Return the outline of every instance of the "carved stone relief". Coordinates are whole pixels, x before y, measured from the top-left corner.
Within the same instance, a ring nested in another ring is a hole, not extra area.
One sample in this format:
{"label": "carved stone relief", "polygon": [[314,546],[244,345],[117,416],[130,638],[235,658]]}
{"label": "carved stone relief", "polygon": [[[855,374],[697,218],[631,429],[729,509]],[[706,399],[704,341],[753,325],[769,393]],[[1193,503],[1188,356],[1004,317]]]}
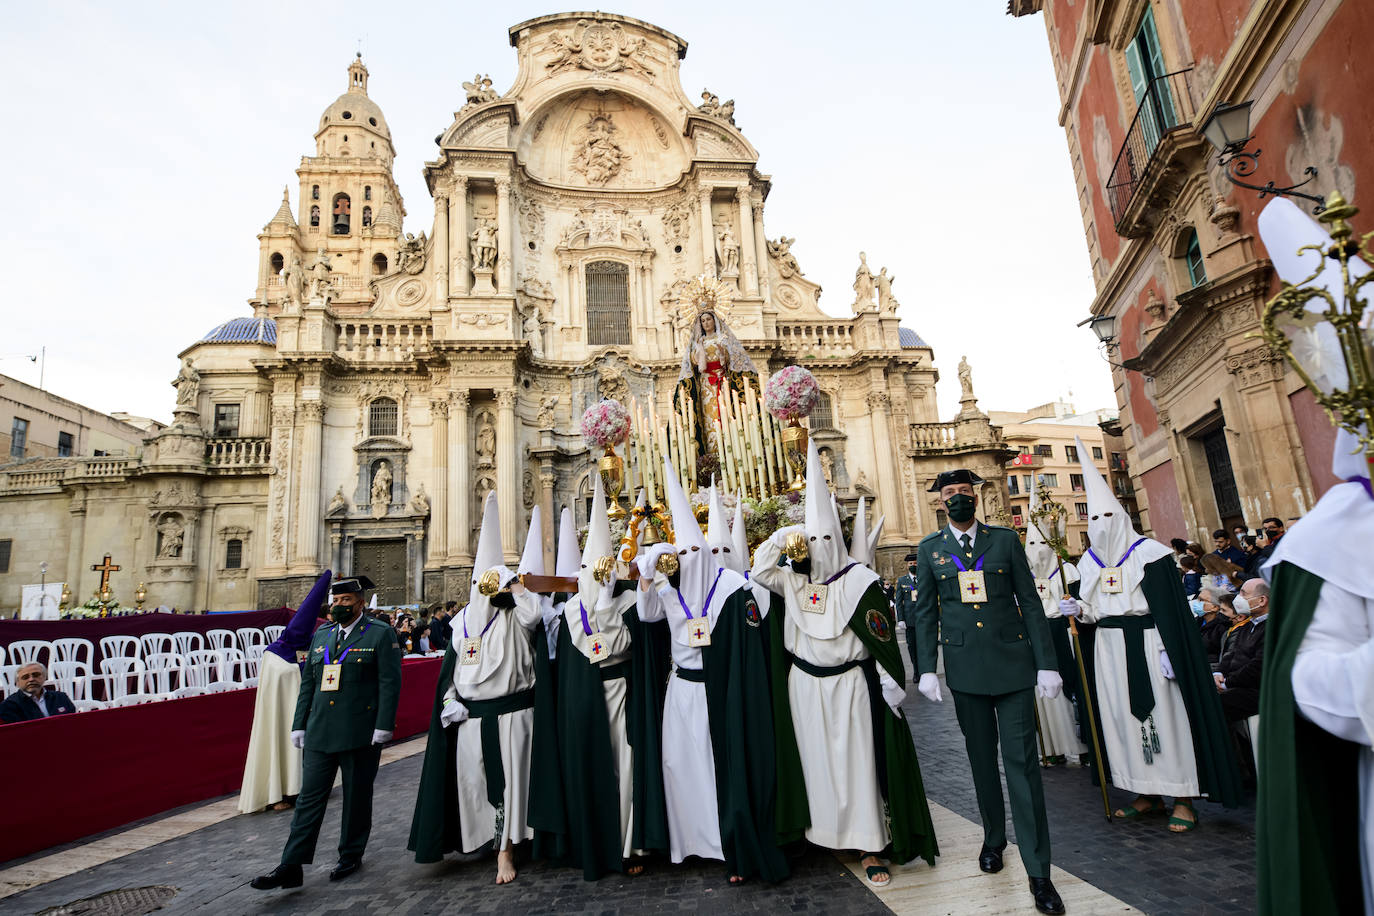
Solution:
{"label": "carved stone relief", "polygon": [[571,164],[572,169],[591,183],[603,185],[620,173],[624,165],[631,159],[631,155],[620,145],[615,136],[617,130],[609,113],[599,113],[590,117],[574,144],[574,152]]}
{"label": "carved stone relief", "polygon": [[647,77],[654,77],[658,63],[644,37],[632,36],[617,23],[606,23],[578,20],[571,32],[553,32],[541,50],[553,57],[544,64],[547,71],[552,74],[575,68],[602,73],[625,72]]}

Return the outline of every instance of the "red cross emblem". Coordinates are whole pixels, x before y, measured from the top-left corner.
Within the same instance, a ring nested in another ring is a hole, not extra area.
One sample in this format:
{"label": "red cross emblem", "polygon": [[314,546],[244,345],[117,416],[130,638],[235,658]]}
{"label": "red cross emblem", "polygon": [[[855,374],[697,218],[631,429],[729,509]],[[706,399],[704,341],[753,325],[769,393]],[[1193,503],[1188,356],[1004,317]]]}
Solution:
{"label": "red cross emblem", "polygon": [[602,650],[602,646],[599,640],[594,640],[591,647],[593,653],[600,653]]}
{"label": "red cross emblem", "polygon": [[809,595],[807,600],[814,605],[820,603],[820,597],[817,593],[813,593]]}
{"label": "red cross emblem", "polygon": [[972,595],[976,595],[979,591],[977,584],[970,582],[967,586],[967,591]]}
{"label": "red cross emblem", "polygon": [[1043,594],[1046,590],[1045,584],[1041,583],[1037,585],[1037,591]]}
{"label": "red cross emblem", "polygon": [[695,628],[693,632],[694,637],[700,639],[703,635],[703,631],[702,626],[698,624]]}
{"label": "red cross emblem", "polygon": [[330,672],[325,678],[326,683],[331,686],[335,683],[336,679],[334,672]]}
{"label": "red cross emblem", "polygon": [[1113,587],[1117,585],[1117,580],[1115,576],[1109,576],[1105,580],[1107,585]]}
{"label": "red cross emblem", "polygon": [[466,653],[469,658],[475,657],[477,651],[475,646],[469,646]]}

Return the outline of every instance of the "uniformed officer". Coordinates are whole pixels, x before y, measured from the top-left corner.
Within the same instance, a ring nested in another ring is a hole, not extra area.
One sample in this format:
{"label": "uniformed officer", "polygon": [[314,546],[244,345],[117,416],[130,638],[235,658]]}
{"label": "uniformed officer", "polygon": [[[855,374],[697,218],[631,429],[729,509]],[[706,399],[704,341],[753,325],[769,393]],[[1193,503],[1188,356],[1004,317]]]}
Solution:
{"label": "uniformed officer", "polygon": [[905,623],[906,639],[912,664],[916,665],[917,653],[915,607],[916,585],[916,565],[919,553],[913,552],[906,555],[907,573],[897,579],[894,602],[897,619]]}
{"label": "uniformed officer", "polygon": [[331,625],[322,626],[314,635],[306,661],[291,734],[292,743],[303,749],[302,786],[279,867],[251,881],[254,889],[293,888],[303,883],[302,865],[312,863],[315,849],[336,772],[343,770],[343,803],[338,863],[330,873],[330,880],[343,879],[359,869],[371,828],[373,787],[379,764],[381,747],[393,734],[401,684],[401,656],[391,629],[364,614],[364,593],[374,585],[366,576],[337,580],[332,587]]}
{"label": "uniformed officer", "polygon": [[973,776],[985,837],[978,864],[984,872],[1000,872],[1006,843],[1005,812],[996,756],[999,738],[1018,843],[1037,909],[1044,914],[1064,914],[1063,903],[1050,881],[1050,842],[1037,754],[1033,688],[1053,697],[1062,687],[1050,634],[1021,541],[1014,530],[977,523],[975,515],[980,477],[965,468],[939,473],[929,491],[939,493],[949,519],[949,526],[927,536],[918,544],[915,581],[916,667],[920,674],[918,689],[931,701],[942,701],[936,670],[937,645],[943,648],[946,679],[952,693]]}

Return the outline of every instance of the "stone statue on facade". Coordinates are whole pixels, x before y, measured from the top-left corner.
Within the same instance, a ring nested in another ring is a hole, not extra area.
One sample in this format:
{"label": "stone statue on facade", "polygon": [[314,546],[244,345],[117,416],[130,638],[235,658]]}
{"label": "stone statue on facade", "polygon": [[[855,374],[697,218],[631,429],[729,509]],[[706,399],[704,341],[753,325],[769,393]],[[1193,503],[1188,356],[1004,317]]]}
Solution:
{"label": "stone statue on facade", "polygon": [[855,294],[855,298],[852,308],[855,314],[870,310],[873,306],[873,300],[875,289],[874,279],[866,260],[866,252],[859,252],[860,264],[856,271],[853,287]]}
{"label": "stone statue on facade", "polygon": [[462,87],[466,93],[466,101],[469,105],[486,103],[498,99],[499,95],[493,88],[493,84],[489,75],[477,74],[471,82],[463,82]]}
{"label": "stone statue on facade", "polygon": [[558,403],[558,397],[550,396],[543,399],[540,404],[540,408],[536,420],[536,425],[540,430],[555,428],[555,413]]}
{"label": "stone statue on facade", "polygon": [[413,275],[419,273],[423,266],[425,259],[424,251],[427,241],[425,233],[421,232],[418,238],[412,233],[407,233],[404,241],[397,251],[396,268]]}
{"label": "stone statue on facade", "polygon": [[829,449],[824,449],[819,451],[819,457],[823,472],[828,485],[834,488],[834,459],[832,454]]}
{"label": "stone statue on facade", "polygon": [[158,527],[160,538],[160,544],[157,556],[158,559],[176,559],[182,556],[184,540],[184,529],[175,518],[169,517]]}
{"label": "stone statue on facade", "polygon": [[421,516],[429,516],[431,509],[431,504],[429,498],[425,492],[423,483],[421,483],[411,500],[410,505],[412,512]]}
{"label": "stone statue on facade", "polygon": [[723,222],[716,225],[715,229],[716,241],[716,254],[721,276],[737,276],[739,272],[740,249],[732,230],[728,222]]}
{"label": "stone statue on facade", "polygon": [[392,494],[393,476],[388,462],[384,460],[378,465],[373,478],[370,491],[372,515],[379,518],[385,516],[388,512]]}
{"label": "stone statue on facade", "polygon": [[538,305],[531,303],[527,312],[523,314],[522,330],[524,337],[529,342],[531,355],[540,358],[544,357],[543,336],[543,328]]}
{"label": "stone statue on facade", "polygon": [[702,90],[702,104],[698,105],[698,110],[706,115],[724,120],[733,125],[735,122],[733,117],[735,105],[735,101],[731,99],[722,104],[717,96],[708,90]]}
{"label": "stone statue on facade", "polygon": [[495,467],[496,444],[495,427],[490,421],[489,415],[484,415],[479,425],[476,438],[477,467]]}
{"label": "stone statue on facade", "polygon": [[895,315],[899,304],[892,292],[892,284],[895,280],[895,275],[889,276],[884,266],[874,281],[877,289],[878,303],[880,312],[886,315]]}
{"label": "stone statue on facade", "polygon": [[961,402],[974,399],[973,387],[971,373],[971,368],[967,360],[966,356],[963,356],[958,364],[957,373],[961,388]]}
{"label": "stone statue on facade", "polygon": [[326,510],[326,517],[332,517],[338,515],[346,514],[350,505],[341,485],[331,499]]}
{"label": "stone statue on facade", "polygon": [[289,306],[300,307],[304,302],[305,278],[305,270],[299,254],[294,254],[291,262],[283,272],[283,279],[285,291],[285,303]]}
{"label": "stone statue on facade", "polygon": [[309,268],[310,279],[309,294],[311,301],[322,299],[327,304],[333,293],[331,260],[324,247],[319,246],[316,259]]}
{"label": "stone statue on facade", "polygon": [[592,116],[585,128],[581,147],[573,158],[572,168],[594,184],[604,184],[619,173],[624,165],[632,157],[620,145],[614,137],[617,130],[608,114],[597,114]]}
{"label": "stone statue on facade", "polygon": [[495,220],[481,218],[469,236],[472,262],[475,270],[481,270],[490,271],[494,266],[497,256],[497,232]]}
{"label": "stone statue on facade", "polygon": [[790,251],[790,246],[796,242],[795,238],[782,237],[777,241],[766,241],[767,250],[770,256],[777,262],[780,274],[784,279],[803,275],[796,258]]}
{"label": "stone statue on facade", "polygon": [[194,406],[198,398],[200,375],[195,368],[190,357],[184,357],[178,375],[172,384],[177,390],[176,404]]}

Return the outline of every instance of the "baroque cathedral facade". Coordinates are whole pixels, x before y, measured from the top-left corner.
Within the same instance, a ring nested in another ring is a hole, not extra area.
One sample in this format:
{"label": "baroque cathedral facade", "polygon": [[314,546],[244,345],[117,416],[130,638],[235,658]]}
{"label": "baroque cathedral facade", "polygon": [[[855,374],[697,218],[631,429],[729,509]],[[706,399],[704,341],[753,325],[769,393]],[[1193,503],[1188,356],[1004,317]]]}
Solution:
{"label": "baroque cathedral facade", "polygon": [[[668,411],[681,368],[687,320],[677,300],[693,277],[712,275],[734,291],[728,323],[762,374],[796,362],[815,373],[824,394],[809,423],[838,497],[851,506],[863,495],[886,520],[878,552],[883,573],[894,574],[908,548],[944,521],[927,484],[944,467],[971,466],[986,478],[984,508],[993,519],[1006,504],[1002,467],[1008,451],[964,384],[963,408],[951,422],[937,419],[934,350],[899,321],[890,282],[861,259],[850,316],[837,319],[819,310],[820,287],[805,277],[786,237],[768,238],[764,210],[772,186],[727,102],[707,92],[695,102],[678,80],[686,42],[661,28],[628,17],[598,13],[542,16],[509,29],[520,71],[503,95],[478,77],[424,170],[434,214],[425,232],[406,233],[388,122],[368,93],[369,74],[360,57],[349,64],[347,90],[322,113],[313,150],[262,233],[252,316],[229,319],[182,352],[174,425],[147,440],[141,455],[0,468],[0,518],[18,531],[37,524],[59,529],[69,584],[79,603],[100,577],[88,568],[108,552],[127,570],[121,599],[143,580],[150,605],[229,610],[297,603],[322,568],[371,575],[384,605],[466,598],[482,498],[497,490],[506,557],[516,560],[533,506],[548,520],[568,504],[583,524],[596,460],[576,430],[583,410],[606,396]],[[545,522],[546,558],[552,565],[554,525]]]}

